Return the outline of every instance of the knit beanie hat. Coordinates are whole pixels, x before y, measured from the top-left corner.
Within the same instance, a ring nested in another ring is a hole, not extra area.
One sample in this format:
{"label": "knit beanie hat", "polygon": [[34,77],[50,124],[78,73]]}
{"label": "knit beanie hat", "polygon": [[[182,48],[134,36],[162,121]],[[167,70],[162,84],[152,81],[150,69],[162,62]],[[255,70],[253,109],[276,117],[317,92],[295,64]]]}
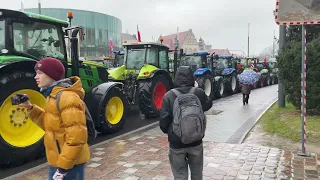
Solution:
{"label": "knit beanie hat", "polygon": [[60,80],[64,78],[65,69],[63,65],[59,60],[54,58],[46,57],[37,62],[34,68],[36,72],[38,70],[40,70],[41,71],[51,78],[56,81]]}

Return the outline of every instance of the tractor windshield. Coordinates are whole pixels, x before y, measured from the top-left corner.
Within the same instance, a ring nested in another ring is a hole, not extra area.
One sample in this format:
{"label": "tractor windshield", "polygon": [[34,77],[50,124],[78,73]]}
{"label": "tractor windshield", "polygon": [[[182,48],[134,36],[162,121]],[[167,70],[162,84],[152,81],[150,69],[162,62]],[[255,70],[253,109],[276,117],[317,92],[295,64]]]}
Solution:
{"label": "tractor windshield", "polygon": [[14,45],[14,49],[19,52],[32,55],[33,56],[40,59],[47,56],[52,57],[63,60],[64,59],[65,49],[63,45],[63,36],[62,31],[58,29],[58,27],[54,25],[37,22],[28,23],[26,22],[20,23],[22,22],[13,22]]}
{"label": "tractor windshield", "polygon": [[216,68],[217,67],[219,69],[224,69],[229,67],[229,63],[228,59],[223,59],[221,58],[217,60]]}
{"label": "tractor windshield", "polygon": [[0,21],[0,53],[1,51],[1,50],[5,48],[5,21],[1,20]]}
{"label": "tractor windshield", "polygon": [[197,69],[202,67],[202,65],[201,56],[184,56],[181,58],[180,65],[181,66],[190,66],[193,71],[195,71]]}
{"label": "tractor windshield", "polygon": [[141,69],[145,62],[145,55],[146,49],[142,48],[144,49],[129,49],[127,50],[126,59],[126,68],[131,69]]}

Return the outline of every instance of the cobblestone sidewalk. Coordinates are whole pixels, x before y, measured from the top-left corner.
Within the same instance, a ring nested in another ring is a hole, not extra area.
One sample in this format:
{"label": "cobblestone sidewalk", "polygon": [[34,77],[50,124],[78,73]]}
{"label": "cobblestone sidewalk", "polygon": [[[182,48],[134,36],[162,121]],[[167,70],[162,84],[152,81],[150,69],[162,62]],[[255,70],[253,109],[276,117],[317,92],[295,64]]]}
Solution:
{"label": "cobblestone sidewalk", "polygon": [[[205,142],[204,145],[205,150],[204,179],[271,179],[319,179],[320,167],[320,155],[312,154],[316,157],[306,158],[295,156],[296,152],[288,152],[276,148],[262,147],[256,147],[252,145],[244,144],[230,144],[209,142]],[[168,145],[167,138],[155,128],[142,134],[137,134],[104,144],[92,150],[92,158],[87,164],[86,175],[86,179],[91,180],[156,180],[173,179],[168,159]],[[47,176],[47,169],[45,168],[24,175],[14,179],[21,180],[45,180]]]}

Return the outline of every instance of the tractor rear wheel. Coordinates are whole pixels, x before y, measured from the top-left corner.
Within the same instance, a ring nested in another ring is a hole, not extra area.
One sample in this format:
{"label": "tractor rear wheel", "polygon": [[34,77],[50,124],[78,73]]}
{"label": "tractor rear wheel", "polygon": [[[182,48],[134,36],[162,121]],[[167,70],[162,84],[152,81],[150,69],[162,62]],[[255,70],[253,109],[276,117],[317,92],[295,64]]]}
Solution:
{"label": "tractor rear wheel", "polygon": [[104,106],[100,120],[101,123],[100,126],[96,128],[99,132],[106,133],[113,133],[118,131],[122,129],[125,123],[125,119],[126,111],[127,110],[129,105],[126,97],[123,91],[118,87],[112,87],[107,93],[106,97],[104,101]]}
{"label": "tractor rear wheel", "polygon": [[140,100],[140,109],[144,115],[148,118],[158,117],[160,114],[160,110],[162,106],[162,104],[163,98],[167,91],[169,91],[171,88],[169,81],[164,75],[156,75],[156,76],[150,79],[142,81],[139,82],[139,89],[138,89]]}
{"label": "tractor rear wheel", "polygon": [[225,90],[224,84],[222,80],[222,78],[217,81],[215,82],[217,83],[215,87],[216,87],[215,93],[215,97],[218,98],[222,98],[224,94]]}
{"label": "tractor rear wheel", "polygon": [[212,83],[213,78],[211,74],[207,73],[207,74],[200,76],[197,77],[196,82],[198,83],[198,87],[204,90],[205,93],[208,98],[212,98],[213,96],[213,81]]}
{"label": "tractor rear wheel", "polygon": [[265,80],[264,78],[261,78],[259,82],[261,88],[264,87],[265,83],[264,84]]}
{"label": "tractor rear wheel", "polygon": [[27,115],[26,109],[16,106],[11,105],[11,97],[16,94],[20,93],[24,94],[28,94],[31,103],[36,104],[41,107],[44,107],[47,99],[40,93],[38,88],[34,79],[35,73],[25,72],[14,72],[9,75],[1,75],[0,78],[0,145],[0,153],[2,158],[0,158],[0,166],[17,166],[29,161],[31,161],[43,155],[44,151],[43,139],[44,131],[31,120]]}
{"label": "tractor rear wheel", "polygon": [[276,84],[275,81],[275,76],[272,76],[271,79],[271,83],[272,85]]}
{"label": "tractor rear wheel", "polygon": [[231,73],[233,74],[229,75],[228,80],[228,86],[227,91],[230,93],[234,94],[237,90],[238,84],[237,86],[238,82],[237,84],[237,78],[235,73]]}

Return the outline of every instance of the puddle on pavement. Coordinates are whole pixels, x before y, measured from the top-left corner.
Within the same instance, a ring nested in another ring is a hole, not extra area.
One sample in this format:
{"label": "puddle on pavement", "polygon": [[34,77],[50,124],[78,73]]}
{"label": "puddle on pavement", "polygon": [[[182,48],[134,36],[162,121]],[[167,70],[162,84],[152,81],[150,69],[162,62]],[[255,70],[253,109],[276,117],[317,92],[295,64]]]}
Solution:
{"label": "puddle on pavement", "polygon": [[[263,146],[274,147],[286,150],[292,150],[290,151],[297,150],[301,150],[301,143],[291,142],[293,141],[283,138],[281,138],[275,135],[270,135],[264,132],[263,131],[261,124],[257,124],[251,131],[247,136],[243,143],[250,144],[255,144]],[[320,152],[320,145],[308,144],[307,142],[307,151],[310,152]]]}
{"label": "puddle on pavement", "polygon": [[205,112],[206,115],[217,115],[223,112],[224,111],[219,110],[215,110],[211,109]]}

